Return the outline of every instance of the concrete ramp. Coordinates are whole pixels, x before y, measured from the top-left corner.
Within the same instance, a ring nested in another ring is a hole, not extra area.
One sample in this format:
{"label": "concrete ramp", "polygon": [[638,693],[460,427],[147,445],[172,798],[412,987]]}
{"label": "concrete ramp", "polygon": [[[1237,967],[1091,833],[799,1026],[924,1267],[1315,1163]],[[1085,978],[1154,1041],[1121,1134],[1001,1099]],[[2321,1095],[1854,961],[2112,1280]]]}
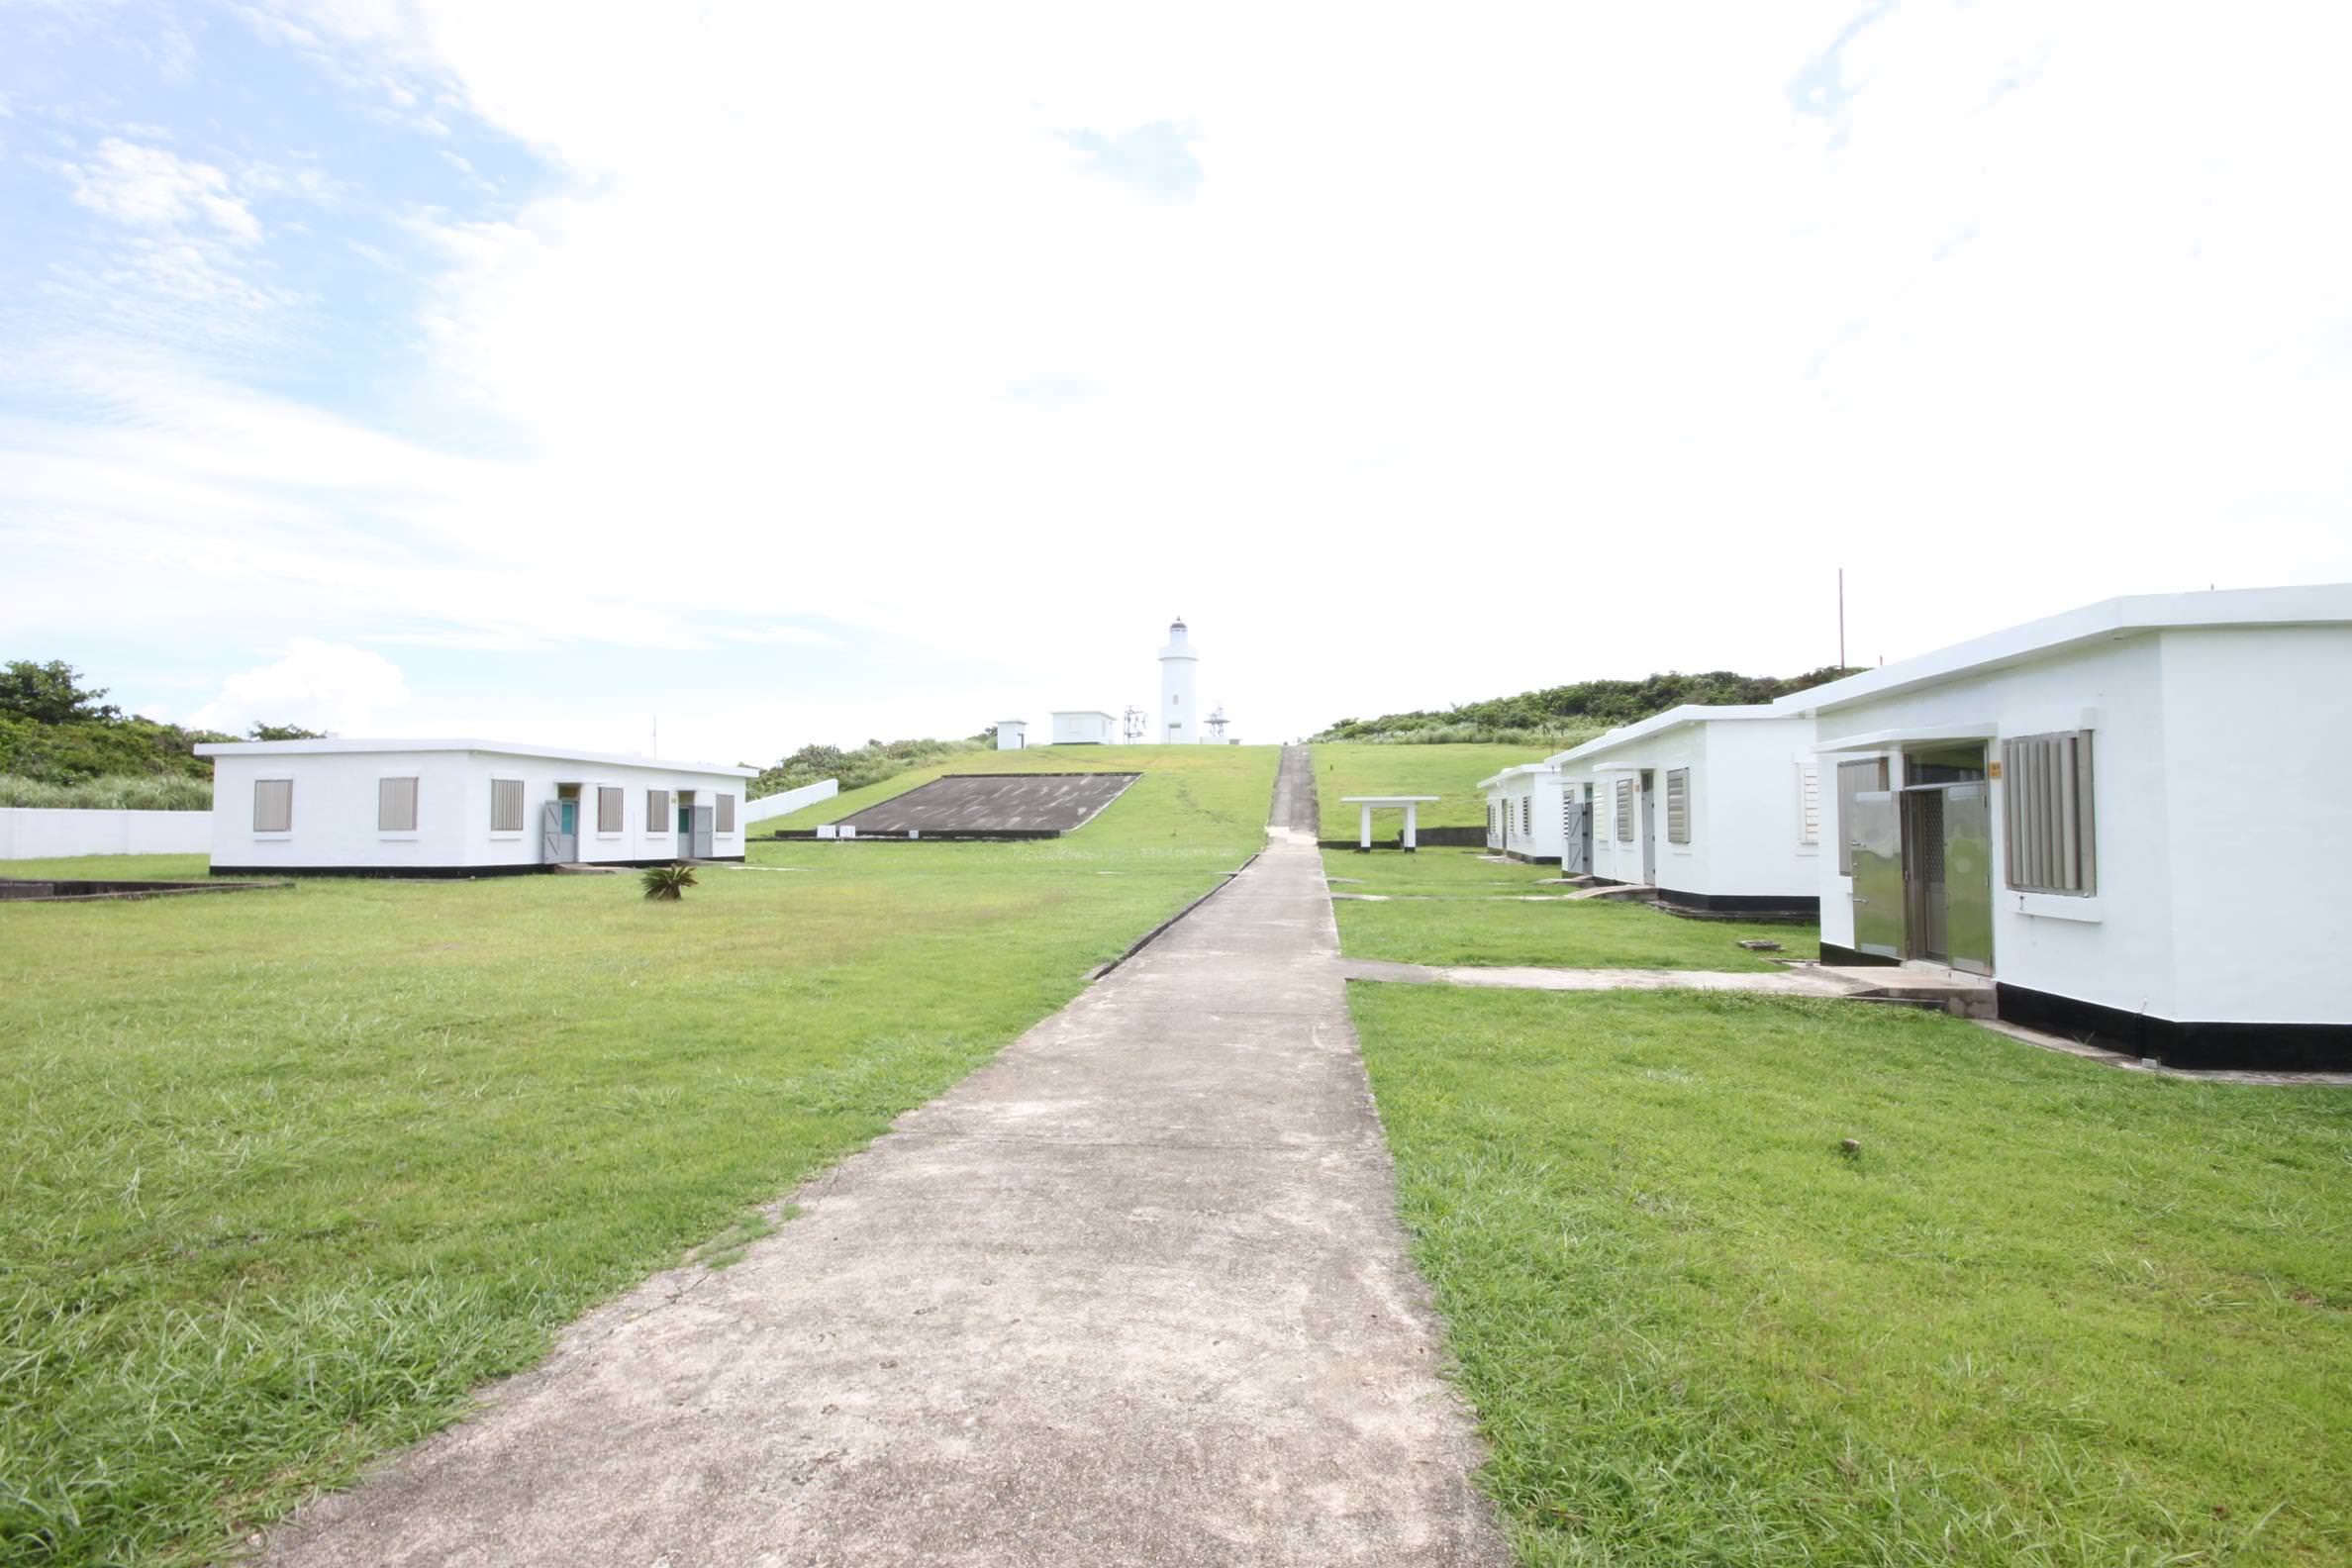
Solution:
{"label": "concrete ramp", "polygon": [[1116,800],[1141,775],[1135,772],[1078,772],[1062,773],[950,774],[837,820],[835,827],[851,828],[859,837],[920,835],[927,838],[1049,837],[1078,830]]}

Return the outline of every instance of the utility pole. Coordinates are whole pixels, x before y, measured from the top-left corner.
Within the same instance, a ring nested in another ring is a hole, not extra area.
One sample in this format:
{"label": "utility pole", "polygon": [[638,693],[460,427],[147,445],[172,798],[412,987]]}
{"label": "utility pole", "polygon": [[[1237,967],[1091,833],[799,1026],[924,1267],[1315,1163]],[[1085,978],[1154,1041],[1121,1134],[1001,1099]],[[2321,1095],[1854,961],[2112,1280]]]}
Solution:
{"label": "utility pole", "polygon": [[1837,570],[1838,665],[1840,669],[1846,668],[1846,650],[1844,570],[1841,565]]}

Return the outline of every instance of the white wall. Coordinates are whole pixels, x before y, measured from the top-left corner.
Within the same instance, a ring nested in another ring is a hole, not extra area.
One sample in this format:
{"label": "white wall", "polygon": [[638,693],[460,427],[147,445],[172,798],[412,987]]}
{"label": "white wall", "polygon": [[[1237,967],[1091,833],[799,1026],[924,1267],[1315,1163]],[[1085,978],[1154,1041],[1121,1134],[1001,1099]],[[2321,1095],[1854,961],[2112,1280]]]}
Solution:
{"label": "white wall", "polygon": [[1116,721],[1106,713],[1068,712],[1052,714],[1052,735],[1054,744],[1070,744],[1079,743],[1108,744],[1113,742]]}
{"label": "white wall", "polygon": [[210,812],[95,809],[0,808],[0,860],[24,860],[94,855],[203,853],[210,847],[211,818]]}
{"label": "white wall", "polygon": [[1558,862],[1563,849],[1562,779],[1555,770],[1505,773],[1498,784],[1486,792],[1490,804],[1503,806],[1504,826],[1499,846],[1504,852],[1529,860]]}
{"label": "white wall", "polygon": [[[1819,846],[1801,840],[1800,765],[1811,761],[1813,726],[1806,719],[1749,718],[1678,724],[1609,749],[1569,768],[1571,782],[1594,784],[1594,873],[1628,885],[1642,882],[1644,839],[1651,843],[1656,884],[1665,892],[1707,896],[1801,900],[1817,896]],[[1690,769],[1689,843],[1670,842],[1666,810],[1667,772],[1679,767]],[[1630,778],[1635,784],[1634,837],[1623,843],[1615,839],[1615,789],[1618,780]],[[1637,769],[1650,769],[1653,781],[1645,810]]]}
{"label": "white wall", "polygon": [[[2167,816],[2180,765],[2247,774],[2244,754],[2225,756],[2185,735],[2186,759],[2169,747],[2159,636],[2149,633],[2084,646],[2020,665],[1824,713],[1816,722],[1820,742],[1892,731],[1923,737],[1988,726],[2008,737],[2089,727],[2094,733],[2094,804],[2098,893],[2088,898],[2016,893],[2006,888],[2002,867],[2007,839],[2006,791],[1998,783],[1992,792],[1994,878],[1994,975],[1999,981],[2114,1008],[2182,1021],[2176,988],[2173,833]],[[1823,940],[1852,945],[1851,879],[1838,874],[1834,852],[1820,856]],[[2253,892],[2236,845],[2219,835],[2200,851],[2231,866],[2241,879],[2230,916],[2269,930],[2268,898]],[[1833,753],[1822,753],[1824,843],[1838,842]],[[2274,669],[2267,684],[2283,693],[2294,684]],[[2000,758],[1997,739],[1987,742],[1991,760]],[[1904,783],[1899,753],[1893,783]]]}
{"label": "white wall", "polygon": [[[591,759],[569,759],[467,750],[385,751],[221,755],[215,757],[215,808],[211,816],[211,855],[214,866],[398,869],[535,865],[541,862],[541,812],[560,784],[580,784],[577,856],[583,862],[651,860],[686,852],[672,822],[647,823],[645,792],[654,788],[695,791],[698,805],[726,792],[737,796],[736,832],[714,835],[712,853],[722,858],[741,855],[743,777]],[[417,830],[407,834],[378,832],[378,782],[394,775],[419,778]],[[262,835],[252,831],[253,782],[265,778],[294,779],[291,832]],[[520,833],[491,832],[491,782],[495,777],[524,780],[524,821]],[[604,835],[596,828],[596,788],[605,784],[622,787],[623,832]]]}
{"label": "white wall", "polygon": [[[1764,719],[1709,723],[1688,728],[1704,737],[1704,753],[1691,764],[1691,845],[1666,844],[1660,822],[1659,882],[1664,889],[1712,896],[1803,900],[1818,896],[1820,842],[1804,839],[1801,770],[1813,768],[1813,724],[1803,719]],[[1661,819],[1664,782],[1659,781]]]}
{"label": "white wall", "polygon": [[[2352,875],[2352,628],[2334,627],[2167,631],[2157,644],[2163,684],[2162,774],[2171,794],[2161,852],[2170,862],[2176,1017],[2187,1022],[2352,1023],[2352,960],[2346,955],[2345,884]],[[2102,811],[2112,788],[2131,789],[2132,779],[2111,785],[2102,736],[2094,742]],[[2098,829],[2103,899],[2114,854],[2104,815]]]}
{"label": "white wall", "polygon": [[839,787],[836,779],[827,779],[746,803],[740,807],[741,822],[755,823],[790,814],[805,807],[837,796]]}

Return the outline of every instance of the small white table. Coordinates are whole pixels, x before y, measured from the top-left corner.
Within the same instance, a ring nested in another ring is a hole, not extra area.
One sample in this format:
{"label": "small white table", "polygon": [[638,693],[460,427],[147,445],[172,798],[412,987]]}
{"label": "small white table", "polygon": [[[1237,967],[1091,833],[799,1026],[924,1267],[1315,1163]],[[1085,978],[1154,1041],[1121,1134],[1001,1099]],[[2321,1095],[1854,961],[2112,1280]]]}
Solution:
{"label": "small white table", "polygon": [[1417,850],[1418,804],[1435,802],[1439,797],[1414,796],[1369,796],[1365,797],[1342,797],[1342,803],[1360,805],[1359,852],[1368,852],[1372,842],[1372,815],[1375,809],[1401,808],[1406,813],[1401,846],[1407,853]]}

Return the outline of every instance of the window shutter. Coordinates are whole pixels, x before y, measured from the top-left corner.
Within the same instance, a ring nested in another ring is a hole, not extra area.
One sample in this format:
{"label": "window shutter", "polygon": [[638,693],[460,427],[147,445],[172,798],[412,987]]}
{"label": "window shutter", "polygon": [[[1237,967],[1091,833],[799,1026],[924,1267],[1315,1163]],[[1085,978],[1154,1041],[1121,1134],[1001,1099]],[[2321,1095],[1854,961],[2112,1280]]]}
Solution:
{"label": "window shutter", "polygon": [[1616,785],[1615,835],[1618,842],[1629,842],[1633,841],[1634,796],[1635,784],[1629,777],[1617,781]]}
{"label": "window shutter", "polygon": [[603,833],[618,833],[623,831],[625,813],[623,788],[616,786],[598,786],[598,832]]}
{"label": "window shutter", "polygon": [[1668,840],[1673,843],[1687,843],[1691,842],[1689,813],[1689,768],[1670,769],[1666,776],[1666,806]]}
{"label": "window shutter", "polygon": [[719,833],[733,833],[735,830],[735,795],[723,792],[716,797],[716,809],[715,832]]}
{"label": "window shutter", "polygon": [[2086,896],[2096,891],[2092,732],[2079,731],[2007,738],[2002,743],[2005,832],[2004,861],[2007,883],[2012,890]]}
{"label": "window shutter", "polygon": [[665,789],[648,789],[646,793],[646,809],[645,830],[646,833],[657,833],[672,830],[669,822],[669,792]]}
{"label": "window shutter", "polygon": [[264,779],[255,781],[254,786],[252,830],[256,833],[290,833],[292,779]]}
{"label": "window shutter", "polygon": [[1819,781],[1817,764],[1797,764],[1799,809],[1799,843],[1804,844],[1817,844],[1819,837]]}
{"label": "window shutter", "polygon": [[379,832],[400,833],[416,831],[418,810],[418,779],[414,777],[388,777],[379,779]]}
{"label": "window shutter", "polygon": [[491,832],[518,833],[523,830],[524,808],[524,781],[519,779],[494,779],[492,783],[491,806]]}

